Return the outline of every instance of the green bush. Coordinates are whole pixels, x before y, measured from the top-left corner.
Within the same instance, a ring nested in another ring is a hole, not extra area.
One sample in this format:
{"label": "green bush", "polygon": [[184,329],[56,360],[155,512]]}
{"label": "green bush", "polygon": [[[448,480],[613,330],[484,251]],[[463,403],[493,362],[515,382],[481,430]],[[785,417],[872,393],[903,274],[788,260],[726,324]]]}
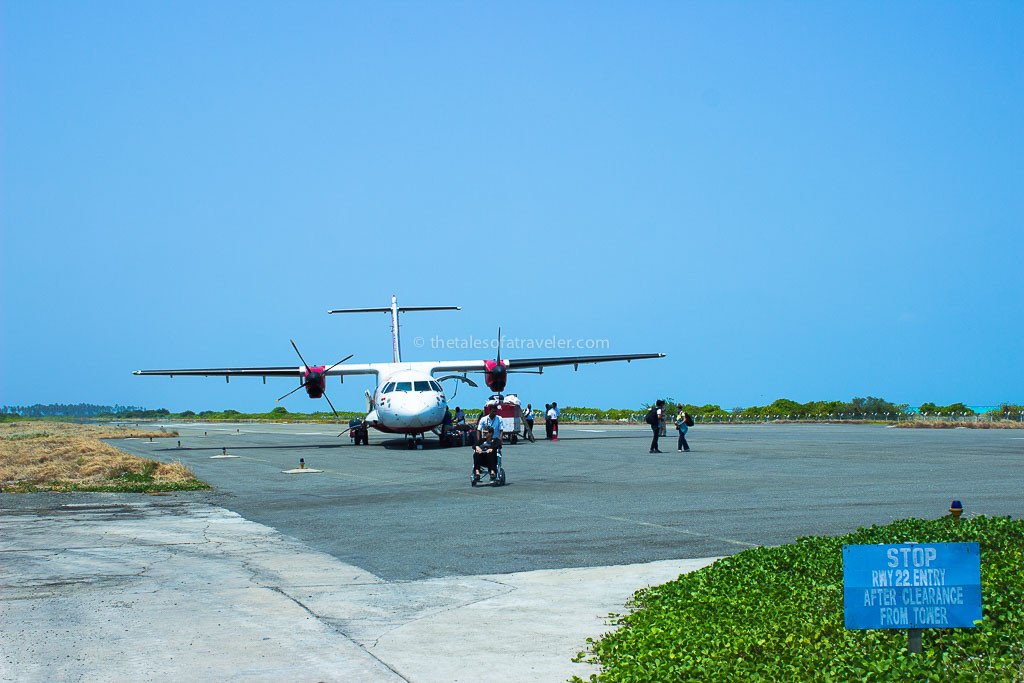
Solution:
{"label": "green bush", "polygon": [[1003,403],[996,409],[988,413],[996,419],[1020,419],[1022,414],[1024,414],[1024,405],[1016,405]]}
{"label": "green bush", "polygon": [[973,415],[975,412],[960,402],[944,406],[939,406],[931,402],[927,402],[920,405],[919,410],[922,414],[941,415]]}
{"label": "green bush", "polygon": [[[747,550],[665,584],[638,592],[630,604],[637,609],[619,620],[619,629],[590,644],[592,661],[603,668],[591,681],[778,680],[1024,680],[1024,521],[982,516],[958,522],[949,517],[933,521],[910,519],[879,527],[863,528],[843,537],[802,538],[787,546]],[[980,543],[983,619],[970,629],[924,629],[922,655],[908,655],[906,630],[845,631],[843,616],[842,545],[890,543],[976,542]]]}

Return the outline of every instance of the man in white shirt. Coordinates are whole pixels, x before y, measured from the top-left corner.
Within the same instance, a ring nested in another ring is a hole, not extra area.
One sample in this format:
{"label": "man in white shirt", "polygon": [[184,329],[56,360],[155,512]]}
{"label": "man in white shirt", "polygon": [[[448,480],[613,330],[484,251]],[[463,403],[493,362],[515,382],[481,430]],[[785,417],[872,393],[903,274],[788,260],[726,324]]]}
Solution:
{"label": "man in white shirt", "polygon": [[479,427],[481,432],[489,428],[493,431],[494,437],[500,444],[502,436],[503,422],[501,417],[497,415],[497,404],[491,404],[488,408],[487,415],[480,420]]}
{"label": "man in white shirt", "polygon": [[553,402],[546,416],[546,422],[551,425],[550,433],[551,435],[551,440],[558,441],[557,430],[558,413],[557,404]]}

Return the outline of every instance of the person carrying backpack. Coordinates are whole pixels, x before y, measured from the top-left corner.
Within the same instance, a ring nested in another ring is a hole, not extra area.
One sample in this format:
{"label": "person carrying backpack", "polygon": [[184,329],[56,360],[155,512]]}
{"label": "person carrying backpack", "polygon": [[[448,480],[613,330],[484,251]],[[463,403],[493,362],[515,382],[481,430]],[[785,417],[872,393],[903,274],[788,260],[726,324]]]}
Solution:
{"label": "person carrying backpack", "polygon": [[683,407],[679,404],[678,409],[678,413],[674,423],[678,431],[678,437],[677,452],[689,451],[690,449],[686,440],[685,435],[689,428],[693,423],[692,417],[683,411]]}
{"label": "person carrying backpack", "polygon": [[664,417],[664,400],[657,400],[655,405],[650,408],[645,420],[652,428],[653,436],[649,453],[662,453],[658,448],[658,440],[660,433],[661,424]]}

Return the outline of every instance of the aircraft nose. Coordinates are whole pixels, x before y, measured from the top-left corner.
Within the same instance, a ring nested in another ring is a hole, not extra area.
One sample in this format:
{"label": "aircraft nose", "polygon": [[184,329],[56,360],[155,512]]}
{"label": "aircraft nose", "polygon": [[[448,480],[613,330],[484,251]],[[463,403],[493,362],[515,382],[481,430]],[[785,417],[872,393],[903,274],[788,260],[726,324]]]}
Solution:
{"label": "aircraft nose", "polygon": [[434,395],[427,397],[423,397],[419,403],[419,408],[417,412],[419,415],[419,426],[426,427],[434,427],[442,421],[444,412],[444,407],[443,403],[439,403]]}
{"label": "aircraft nose", "polygon": [[391,399],[391,407],[398,415],[400,419],[404,417],[402,421],[403,426],[415,428],[420,427],[427,429],[434,427],[442,422],[445,406],[444,401],[440,400],[440,396],[434,393],[426,394],[418,393],[398,396]]}

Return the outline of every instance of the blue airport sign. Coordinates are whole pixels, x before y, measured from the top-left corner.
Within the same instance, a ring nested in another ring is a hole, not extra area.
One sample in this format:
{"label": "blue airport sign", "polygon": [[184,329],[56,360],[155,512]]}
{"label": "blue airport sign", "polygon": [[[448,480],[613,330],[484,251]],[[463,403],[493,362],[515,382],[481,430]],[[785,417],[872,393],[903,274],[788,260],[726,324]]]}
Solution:
{"label": "blue airport sign", "polygon": [[945,543],[923,544],[908,543],[893,545],[843,545],[844,603],[845,629],[908,629],[954,627],[973,627],[982,617],[980,574],[980,549],[978,543]]}

